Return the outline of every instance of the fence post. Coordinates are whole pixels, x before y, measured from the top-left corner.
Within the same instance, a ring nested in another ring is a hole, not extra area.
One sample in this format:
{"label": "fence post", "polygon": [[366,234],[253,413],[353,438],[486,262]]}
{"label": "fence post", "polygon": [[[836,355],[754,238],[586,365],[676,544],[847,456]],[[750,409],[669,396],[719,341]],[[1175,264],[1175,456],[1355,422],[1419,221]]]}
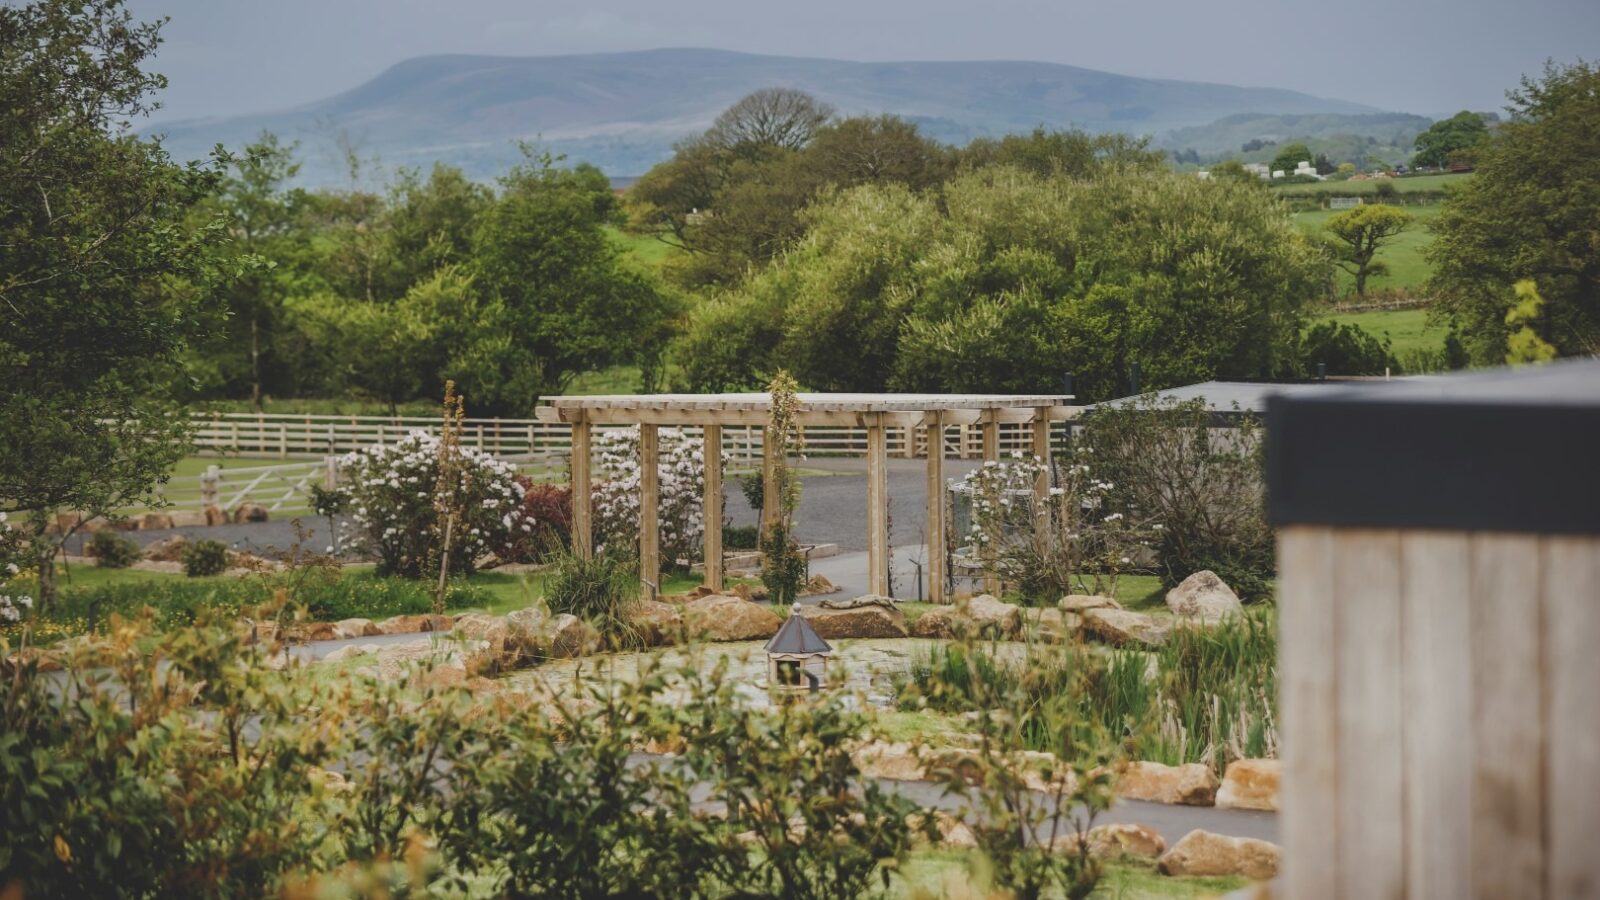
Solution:
{"label": "fence post", "polygon": [[201,489],[201,506],[203,511],[217,505],[218,487],[220,476],[220,468],[215,464],[210,464],[201,477],[200,485]]}
{"label": "fence post", "polygon": [[338,480],[338,457],[333,455],[326,455],[324,459],[323,489],[330,492],[337,488]]}

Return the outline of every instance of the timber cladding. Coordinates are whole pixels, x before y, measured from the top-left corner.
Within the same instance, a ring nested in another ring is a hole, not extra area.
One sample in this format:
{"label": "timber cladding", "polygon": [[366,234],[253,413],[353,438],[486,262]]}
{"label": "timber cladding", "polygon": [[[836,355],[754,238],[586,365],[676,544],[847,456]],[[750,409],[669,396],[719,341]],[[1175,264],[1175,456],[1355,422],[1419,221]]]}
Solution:
{"label": "timber cladding", "polygon": [[[1280,678],[1284,768],[1282,825],[1286,895],[1295,898],[1600,898],[1600,855],[1590,846],[1600,828],[1600,443],[1600,363],[1581,361],[1516,372],[1468,376],[1274,402],[1268,413],[1270,507],[1279,528]],[[1389,493],[1375,492],[1373,471],[1387,459],[1400,474],[1379,477]],[[1482,426],[1508,416],[1516,422],[1515,434]]]}

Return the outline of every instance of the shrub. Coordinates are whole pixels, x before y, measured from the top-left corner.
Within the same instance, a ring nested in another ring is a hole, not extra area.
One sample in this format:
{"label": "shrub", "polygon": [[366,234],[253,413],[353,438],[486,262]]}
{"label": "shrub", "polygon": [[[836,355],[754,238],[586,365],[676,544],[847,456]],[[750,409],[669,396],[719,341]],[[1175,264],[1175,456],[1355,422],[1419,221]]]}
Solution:
{"label": "shrub", "polygon": [[[343,485],[360,544],[378,558],[378,572],[416,578],[436,573],[443,534],[434,500],[439,480],[439,437],[416,430],[394,444],[371,447],[344,456],[340,463]],[[462,575],[472,574],[474,561],[489,550],[504,545],[509,533],[520,528],[520,504],[524,490],[510,464],[471,447],[460,447],[458,498],[466,516],[454,526],[451,570]]]}
{"label": "shrub", "polygon": [[[691,564],[701,554],[703,534],[704,457],[701,442],[676,429],[658,429],[658,514],[661,561],[668,570]],[[594,488],[595,531],[597,546],[636,548],[640,525],[639,492],[640,469],[637,427],[603,432],[597,438],[599,469],[606,480]]]}
{"label": "shrub", "polygon": [[1329,375],[1381,375],[1399,365],[1390,348],[1390,341],[1387,335],[1381,338],[1356,325],[1339,323],[1331,320],[1318,323],[1306,331],[1302,339],[1300,348],[1303,370],[1308,375],[1315,374],[1318,364],[1324,364]]}
{"label": "shrub", "polygon": [[202,539],[188,544],[183,549],[182,560],[185,574],[190,577],[198,577],[219,575],[227,570],[229,563],[229,548],[221,541]]}
{"label": "shrub", "polygon": [[752,472],[739,476],[739,482],[741,490],[749,506],[758,513],[762,511],[765,499],[764,480],[761,472]]}
{"label": "shrub", "polygon": [[759,548],[759,526],[737,526],[729,524],[723,524],[723,546],[728,549],[753,550]]}
{"label": "shrub", "polygon": [[570,552],[559,554],[547,573],[545,602],[553,614],[573,614],[594,626],[611,647],[631,646],[638,644],[638,633],[629,615],[641,592],[637,561],[612,545],[586,559]]}
{"label": "shrub", "polygon": [[101,530],[94,533],[89,543],[87,554],[96,558],[99,566],[106,568],[127,568],[142,558],[142,551],[137,543],[113,531]]}
{"label": "shrub", "polygon": [[552,552],[571,547],[572,487],[564,484],[538,483],[519,475],[516,479],[523,489],[515,527],[509,530],[504,544],[496,553],[504,561],[519,563],[543,562]]}
{"label": "shrub", "polygon": [[[428,613],[433,609],[433,586],[426,583],[397,576],[334,575],[328,578],[311,578],[296,586],[289,596],[291,602],[303,606],[308,617],[316,621],[336,621],[349,618],[385,619],[394,616]],[[445,608],[484,608],[493,604],[494,596],[482,588],[453,581],[446,587]]]}

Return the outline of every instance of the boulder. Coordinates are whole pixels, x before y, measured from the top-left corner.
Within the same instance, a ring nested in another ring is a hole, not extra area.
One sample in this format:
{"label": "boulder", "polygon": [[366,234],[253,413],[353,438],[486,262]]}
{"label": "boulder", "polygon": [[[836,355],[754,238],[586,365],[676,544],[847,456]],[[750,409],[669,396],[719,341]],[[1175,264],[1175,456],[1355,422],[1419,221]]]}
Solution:
{"label": "boulder", "polygon": [[918,781],[927,778],[921,755],[909,743],[875,741],[857,748],[850,756],[863,777],[907,781]]}
{"label": "boulder", "polygon": [[1022,611],[1017,605],[1003,602],[987,593],[959,602],[953,605],[936,607],[923,613],[912,625],[912,635],[926,638],[953,638],[966,633],[1009,639],[1019,636],[1022,630]]}
{"label": "boulder", "polygon": [[379,649],[377,645],[371,644],[364,644],[360,645],[350,644],[332,651],[322,658],[322,662],[335,663],[362,656],[375,654]]}
{"label": "boulder", "polygon": [[840,589],[824,576],[820,575],[812,575],[800,591],[800,596],[811,596],[831,594],[836,592]]}
{"label": "boulder", "polygon": [[337,631],[337,626],[332,623],[320,622],[322,623],[310,623],[300,626],[294,630],[294,636],[301,641],[321,641],[338,639],[340,637]]}
{"label": "boulder", "polygon": [[419,687],[425,690],[446,690],[465,686],[469,675],[463,666],[447,664],[424,670],[420,675],[417,683]]}
{"label": "boulder", "polygon": [[682,617],[677,607],[670,603],[651,601],[643,601],[633,605],[629,613],[630,622],[639,633],[641,639],[646,646],[659,646],[672,643],[683,628]]}
{"label": "boulder", "polygon": [[766,639],[776,634],[783,620],[774,612],[749,600],[727,595],[711,595],[690,601],[683,606],[683,617],[691,631],[713,641],[737,641]]}
{"label": "boulder", "polygon": [[338,622],[335,626],[339,637],[348,639],[361,637],[381,635],[383,633],[372,620],[364,618],[349,618]]}
{"label": "boulder", "polygon": [[1277,811],[1281,766],[1278,760],[1254,759],[1239,759],[1228,764],[1215,798],[1215,805],[1220,808],[1227,808]]}
{"label": "boulder", "polygon": [[[973,849],[978,846],[976,838],[968,825],[959,818],[942,810],[934,810],[932,824],[939,846],[949,849]],[[921,815],[913,814],[908,816],[906,821],[914,836],[924,832],[925,821]]]}
{"label": "boulder", "polygon": [[1176,616],[1187,619],[1197,619],[1203,623],[1217,622],[1227,617],[1243,614],[1243,605],[1232,589],[1210,570],[1203,570],[1192,574],[1166,594],[1165,603]]}
{"label": "boulder", "polygon": [[1159,858],[1156,866],[1163,875],[1224,877],[1241,876],[1257,880],[1266,880],[1275,877],[1280,866],[1281,850],[1277,845],[1259,839],[1231,837],[1196,829],[1188,833]]}
{"label": "boulder", "polygon": [[1058,837],[1049,844],[1053,853],[1074,854],[1086,845],[1090,855],[1100,860],[1114,860],[1129,856],[1142,856],[1154,859],[1166,850],[1165,839],[1151,827],[1135,824],[1118,823],[1093,827],[1087,834],[1076,832]]}
{"label": "boulder", "polygon": [[1119,609],[1095,608],[1082,611],[1080,628],[1086,635],[1117,646],[1158,647],[1165,643],[1169,635],[1169,629],[1148,615]]}
{"label": "boulder", "polygon": [[803,615],[819,636],[827,640],[851,638],[903,638],[909,636],[905,614],[898,609],[870,605],[849,609],[832,609],[821,607],[796,607],[792,614]]}
{"label": "boulder", "polygon": [[1218,780],[1209,767],[1197,762],[1174,767],[1152,762],[1137,761],[1128,763],[1116,776],[1115,791],[1119,798],[1178,805],[1199,806],[1213,806],[1218,786]]}
{"label": "boulder", "polygon": [[490,641],[505,636],[507,629],[507,621],[502,617],[476,613],[470,613],[459,616],[454,623],[454,633],[469,640]]}
{"label": "boulder", "polygon": [[183,510],[171,513],[170,517],[175,528],[194,527],[204,526],[209,524],[203,510]]}
{"label": "boulder", "polygon": [[841,610],[848,609],[855,609],[874,606],[889,609],[897,608],[893,598],[875,594],[869,594],[850,598],[830,598],[819,601],[820,608]]}
{"label": "boulder", "polygon": [[549,656],[557,658],[572,658],[586,654],[597,642],[598,636],[590,626],[574,615],[562,614],[554,617],[538,636],[540,646]]}
{"label": "boulder", "polygon": [[242,503],[233,510],[233,523],[264,522],[269,520],[269,512],[265,507],[255,503]]}
{"label": "boulder", "polygon": [[732,595],[751,602],[763,601],[769,598],[769,590],[763,585],[737,584],[731,591]]}
{"label": "boulder", "polygon": [[1025,614],[1026,627],[1030,630],[1033,637],[1048,643],[1063,643],[1069,641],[1080,626],[1081,618],[1076,614],[1056,609],[1029,609]]}
{"label": "boulder", "polygon": [[229,523],[229,518],[227,513],[219,507],[212,505],[208,505],[203,509],[204,517],[204,524],[207,526],[217,526]]}
{"label": "boulder", "polygon": [[166,513],[152,512],[143,514],[138,520],[138,530],[166,530],[174,527],[172,516]]}
{"label": "boulder", "polygon": [[1114,598],[1098,595],[1087,595],[1075,594],[1064,596],[1059,603],[1059,608],[1064,611],[1078,613],[1088,609],[1122,609],[1121,605]]}
{"label": "boulder", "polygon": [[[1053,754],[1035,751],[1018,751],[1004,757],[1012,773],[1020,775],[1025,786],[1030,790],[1054,793],[1058,788],[1069,794],[1076,790],[1076,777],[1071,768]],[[983,755],[976,750],[959,748],[945,748],[928,752],[924,778],[932,780],[958,779],[966,784],[977,786],[983,783],[986,766]]]}
{"label": "boulder", "polygon": [[381,634],[403,634],[450,630],[453,624],[452,617],[423,614],[419,615],[404,615],[392,617],[378,624]]}

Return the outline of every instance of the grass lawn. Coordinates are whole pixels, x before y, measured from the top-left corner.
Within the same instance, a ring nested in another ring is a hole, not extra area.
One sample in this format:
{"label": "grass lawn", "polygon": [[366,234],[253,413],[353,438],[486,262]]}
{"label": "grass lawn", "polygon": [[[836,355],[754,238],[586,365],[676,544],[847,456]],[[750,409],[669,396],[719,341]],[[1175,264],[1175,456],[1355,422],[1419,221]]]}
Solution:
{"label": "grass lawn", "polygon": [[1409,309],[1405,310],[1380,310],[1328,315],[1324,317],[1344,324],[1354,324],[1376,335],[1389,335],[1395,356],[1401,356],[1411,350],[1437,350],[1443,347],[1447,329],[1442,325],[1430,325],[1427,320],[1428,309]]}
{"label": "grass lawn", "polygon": [[[1440,205],[1405,207],[1417,219],[1407,230],[1394,238],[1378,254],[1378,259],[1390,266],[1390,275],[1369,278],[1369,288],[1376,289],[1394,288],[1415,291],[1432,275],[1432,268],[1422,253],[1433,240],[1431,224],[1442,211]],[[1339,210],[1318,210],[1293,214],[1294,223],[1308,234],[1322,234],[1325,223]],[[1337,275],[1338,290],[1343,296],[1353,290],[1353,277],[1341,270]]]}
{"label": "grass lawn", "polygon": [[[1157,898],[1196,898],[1217,896],[1250,884],[1248,879],[1238,877],[1230,878],[1171,877],[1159,875],[1152,862],[1126,860],[1108,864],[1098,887],[1091,897],[1106,900],[1153,900]],[[890,897],[988,896],[986,892],[975,888],[981,876],[982,858],[976,851],[941,850],[924,850],[913,853],[891,882]],[[1046,897],[1060,897],[1059,893],[1046,893]]]}
{"label": "grass lawn", "polygon": [[670,258],[682,252],[678,247],[663,241],[653,235],[632,233],[613,226],[605,226],[605,230],[615,246],[622,251],[624,258],[647,271],[654,271]]}
{"label": "grass lawn", "polygon": [[1380,183],[1390,183],[1401,194],[1419,192],[1438,192],[1465,183],[1475,176],[1471,173],[1434,174],[1394,178],[1386,180],[1376,179],[1361,181],[1329,181],[1314,183],[1290,184],[1274,187],[1275,191],[1284,196],[1309,195],[1337,193],[1342,195],[1355,194],[1376,194]]}

